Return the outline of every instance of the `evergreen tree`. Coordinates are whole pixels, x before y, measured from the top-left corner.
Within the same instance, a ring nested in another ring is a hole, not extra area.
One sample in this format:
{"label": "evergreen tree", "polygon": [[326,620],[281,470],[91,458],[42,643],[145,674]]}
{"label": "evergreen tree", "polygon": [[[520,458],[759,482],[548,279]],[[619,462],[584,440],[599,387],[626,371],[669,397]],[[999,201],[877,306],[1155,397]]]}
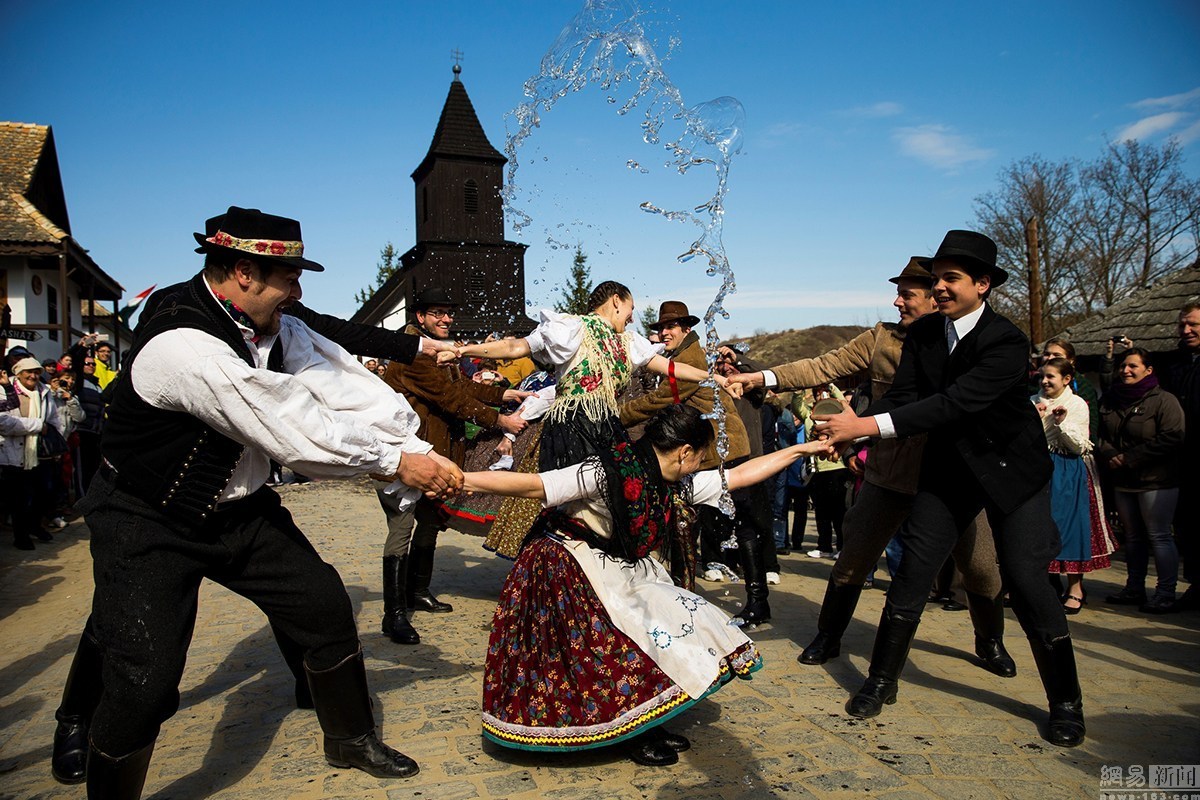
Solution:
{"label": "evergreen tree", "polygon": [[583,252],[581,244],[577,244],[571,269],[566,283],[559,287],[562,299],[555,304],[555,310],[561,313],[575,314],[579,315],[586,314],[591,310],[588,302],[593,286],[590,276],[590,271],[587,265],[587,255]]}
{"label": "evergreen tree", "polygon": [[362,289],[356,294],[355,299],[360,306],[364,304],[386,283],[388,279],[400,269],[399,255],[390,241],[381,249],[380,261],[377,265],[377,274],[374,282],[374,286],[369,289]]}
{"label": "evergreen tree", "polygon": [[648,336],[651,332],[651,325],[657,321],[657,313],[653,306],[646,306],[639,316],[639,323],[642,329],[642,334]]}

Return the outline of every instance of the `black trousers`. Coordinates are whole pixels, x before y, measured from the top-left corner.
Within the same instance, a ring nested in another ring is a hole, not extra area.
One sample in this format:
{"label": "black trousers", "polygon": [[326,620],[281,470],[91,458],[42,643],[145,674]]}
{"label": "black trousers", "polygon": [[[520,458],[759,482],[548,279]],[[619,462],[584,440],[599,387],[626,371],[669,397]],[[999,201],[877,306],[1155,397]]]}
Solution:
{"label": "black trousers", "polygon": [[212,514],[201,527],[190,530],[161,515],[141,500],[117,490],[102,470],[82,505],[91,534],[95,587],[91,622],[105,655],[103,674],[104,691],[91,723],[91,740],[101,752],[117,758],[154,742],[161,723],[177,712],[179,701],[178,689],[195,623],[199,585],[205,577],[249,599],[265,612],[270,624],[304,650],[306,663],[315,670],[327,669],[356,652],[359,646],[351,602],[336,570],[322,560],[297,527],[275,492],[265,488]]}
{"label": "black trousers", "polygon": [[904,551],[900,565],[889,590],[887,603],[893,610],[919,617],[939,571],[950,555],[960,535],[983,509],[992,529],[1001,578],[1010,595],[1012,608],[1028,638],[1050,642],[1069,634],[1067,622],[1057,593],[1047,579],[1048,565],[1060,552],[1060,536],[1051,516],[1049,484],[1011,512],[1005,513],[992,504],[964,463],[952,462],[939,470],[936,481],[924,481],[913,502],[911,514],[900,530]]}

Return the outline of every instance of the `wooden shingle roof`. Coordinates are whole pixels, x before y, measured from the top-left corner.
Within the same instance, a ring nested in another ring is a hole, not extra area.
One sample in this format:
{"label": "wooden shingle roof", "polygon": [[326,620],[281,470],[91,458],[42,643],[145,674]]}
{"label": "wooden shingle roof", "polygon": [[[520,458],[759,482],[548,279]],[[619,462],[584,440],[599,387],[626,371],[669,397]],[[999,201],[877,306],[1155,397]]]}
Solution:
{"label": "wooden shingle roof", "polygon": [[464,158],[497,163],[506,163],[507,159],[490,143],[477,116],[463,83],[456,78],[451,85],[428,152],[413,174],[414,178],[421,173],[434,157]]}
{"label": "wooden shingle roof", "polygon": [[26,123],[0,122],[0,242],[39,244],[57,244],[70,235],[60,181],[52,131],[48,126]]}
{"label": "wooden shingle roof", "polygon": [[1102,355],[1110,338],[1121,333],[1138,345],[1152,352],[1168,352],[1178,347],[1177,324],[1179,312],[1186,302],[1200,300],[1200,260],[1163,278],[1153,285],[1137,291],[1103,311],[1065,330],[1059,335],[1069,340],[1079,355]]}

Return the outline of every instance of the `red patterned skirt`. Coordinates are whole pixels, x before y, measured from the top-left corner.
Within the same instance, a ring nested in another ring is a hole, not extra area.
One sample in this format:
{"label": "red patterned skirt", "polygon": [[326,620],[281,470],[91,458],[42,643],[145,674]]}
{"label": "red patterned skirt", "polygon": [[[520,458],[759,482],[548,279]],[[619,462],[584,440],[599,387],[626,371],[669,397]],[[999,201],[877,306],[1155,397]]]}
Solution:
{"label": "red patterned skirt", "polygon": [[[483,731],[486,738],[508,747],[540,751],[572,751],[608,745],[631,738],[679,713],[735,676],[747,677],[763,664],[754,644],[742,636],[743,643],[724,653],[706,647],[713,659],[713,681],[697,698],[688,694],[663,670],[648,651],[618,628],[579,562],[558,539],[548,537],[535,540],[521,551],[502,589],[487,653],[483,692]],[[614,578],[637,581],[635,574],[619,571],[642,569],[642,565],[612,567]],[[703,599],[675,587],[673,591],[686,601],[706,605]],[[696,627],[715,623],[711,615]],[[666,636],[656,627],[652,635]]]}

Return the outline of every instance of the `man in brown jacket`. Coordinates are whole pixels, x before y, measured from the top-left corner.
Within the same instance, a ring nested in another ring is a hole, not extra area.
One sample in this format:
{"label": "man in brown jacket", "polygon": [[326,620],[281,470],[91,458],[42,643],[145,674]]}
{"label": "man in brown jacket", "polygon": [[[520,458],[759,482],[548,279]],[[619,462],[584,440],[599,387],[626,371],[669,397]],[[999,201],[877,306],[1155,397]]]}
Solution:
{"label": "man in brown jacket", "polygon": [[[528,424],[518,415],[500,415],[495,407],[504,402],[522,399],[530,394],[474,382],[463,376],[456,362],[439,366],[434,358],[420,353],[409,365],[392,360],[383,376],[386,383],[406,398],[421,420],[418,436],[433,446],[434,451],[462,467],[466,449],[465,422],[516,434]],[[388,520],[388,532],[383,559],[384,581],[384,617],[381,630],[397,643],[418,644],[419,636],[408,619],[407,609],[449,613],[453,606],[438,600],[429,590],[437,536],[445,527],[445,516],[440,502],[423,498],[402,511],[395,496],[385,493],[381,487],[377,493]],[[429,288],[419,293],[414,302],[414,320],[404,332],[433,339],[448,339],[456,306],[442,288]]]}
{"label": "man in brown jacket", "polygon": [[[737,515],[732,521],[718,509],[708,506],[697,507],[701,542],[702,562],[720,557],[720,541],[727,539],[731,529],[736,532],[739,545],[739,558],[745,579],[748,598],[746,606],[735,618],[748,623],[764,622],[770,617],[760,525],[753,524],[769,504],[757,496],[766,486],[761,484],[733,494]],[[626,428],[646,421],[663,408],[680,403],[692,406],[704,414],[712,414],[714,407],[714,394],[720,398],[728,444],[725,465],[732,468],[752,454],[747,430],[730,397],[724,392],[714,392],[713,388],[667,376],[661,380],[657,388],[622,405],[620,409],[620,421]],[[666,348],[664,355],[672,361],[707,370],[708,366],[705,351],[694,328],[700,319],[690,314],[685,302],[667,301],[660,304],[659,319],[649,326],[659,333]],[[721,465],[715,439],[706,452],[700,469],[713,469]],[[715,430],[718,424],[715,418],[712,422]],[[768,521],[766,535],[770,535]]]}
{"label": "man in brown jacket", "polygon": [[[820,665],[840,654],[840,640],[851,620],[865,582],[891,538],[909,514],[915,493],[926,436],[878,440],[869,449],[862,488],[843,521],[844,547],[831,573],[818,620],[818,634],[797,659],[803,664]],[[732,377],[749,388],[762,385],[798,389],[819,385],[866,371],[870,379],[872,403],[880,399],[892,385],[908,326],[919,317],[938,311],[932,295],[933,276],[914,256],[899,275],[888,280],[896,285],[895,305],[901,317],[897,323],[880,322],[845,345],[815,358],[800,360],[768,370]],[[1003,606],[1000,598],[1001,582],[990,530],[976,536],[979,519],[960,538],[952,556],[963,575],[975,636],[976,653],[988,670],[1007,678],[1015,675],[1015,664],[1003,646]]]}

